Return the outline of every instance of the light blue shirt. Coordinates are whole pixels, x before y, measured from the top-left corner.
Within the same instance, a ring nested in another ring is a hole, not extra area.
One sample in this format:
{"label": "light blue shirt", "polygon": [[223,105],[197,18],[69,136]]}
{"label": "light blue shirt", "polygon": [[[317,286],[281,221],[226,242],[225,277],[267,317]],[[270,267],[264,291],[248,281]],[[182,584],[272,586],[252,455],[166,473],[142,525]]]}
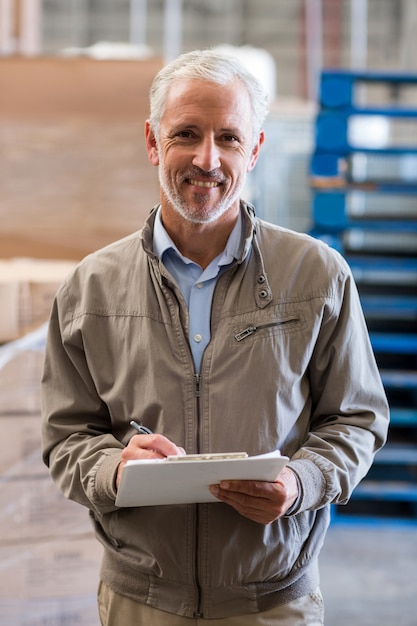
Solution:
{"label": "light blue shirt", "polygon": [[240,256],[242,248],[242,217],[240,211],[238,219],[229,237],[224,250],[203,270],[200,266],[181,254],[163,226],[159,208],[155,220],[153,239],[153,250],[163,263],[176,282],[186,302],[189,313],[189,341],[194,361],[196,372],[199,374],[203,353],[210,339],[210,323],[212,299],[217,280],[221,273],[235,261]]}

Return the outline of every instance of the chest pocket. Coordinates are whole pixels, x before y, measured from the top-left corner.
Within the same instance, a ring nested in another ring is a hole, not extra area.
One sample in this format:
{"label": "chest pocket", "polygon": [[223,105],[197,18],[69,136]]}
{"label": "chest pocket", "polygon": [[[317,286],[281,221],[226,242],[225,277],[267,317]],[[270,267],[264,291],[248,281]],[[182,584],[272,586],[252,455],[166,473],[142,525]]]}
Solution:
{"label": "chest pocket", "polygon": [[305,326],[305,315],[300,311],[285,314],[279,313],[266,316],[264,310],[261,315],[257,311],[251,318],[250,314],[246,314],[240,318],[240,320],[235,319],[232,328],[232,341],[235,346],[239,345],[246,346],[250,343],[270,339],[277,336],[300,332]]}
{"label": "chest pocket", "polygon": [[247,338],[266,329],[272,329],[279,330],[283,331],[288,330],[295,325],[299,325],[301,319],[298,317],[288,317],[287,319],[279,320],[273,322],[265,323],[257,325],[250,325],[243,330],[237,333],[234,337],[237,342],[241,342]]}

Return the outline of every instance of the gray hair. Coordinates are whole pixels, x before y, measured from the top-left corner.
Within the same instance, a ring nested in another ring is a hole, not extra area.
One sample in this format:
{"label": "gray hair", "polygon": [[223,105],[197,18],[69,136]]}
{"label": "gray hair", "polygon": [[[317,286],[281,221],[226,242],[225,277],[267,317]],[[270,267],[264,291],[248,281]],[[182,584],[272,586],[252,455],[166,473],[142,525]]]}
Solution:
{"label": "gray hair", "polygon": [[182,54],[161,69],[153,81],[150,92],[150,120],[151,126],[157,140],[159,139],[160,124],[165,111],[165,105],[168,91],[173,81],[180,79],[200,79],[221,85],[227,85],[238,79],[243,83],[247,90],[250,99],[252,114],[252,124],[255,142],[268,113],[268,97],[259,81],[238,59],[230,54],[217,52],[214,48],[207,50],[197,50]]}

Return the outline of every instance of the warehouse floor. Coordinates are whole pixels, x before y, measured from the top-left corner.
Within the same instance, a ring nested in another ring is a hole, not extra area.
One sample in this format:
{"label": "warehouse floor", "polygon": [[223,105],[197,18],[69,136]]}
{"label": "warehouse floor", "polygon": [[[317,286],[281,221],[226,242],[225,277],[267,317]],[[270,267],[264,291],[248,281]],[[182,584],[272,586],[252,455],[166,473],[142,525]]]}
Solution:
{"label": "warehouse floor", "polygon": [[402,526],[398,524],[380,525],[376,523],[371,525],[336,523],[330,526],[320,562],[321,578],[321,587],[325,602],[325,626],[417,626],[417,524]]}

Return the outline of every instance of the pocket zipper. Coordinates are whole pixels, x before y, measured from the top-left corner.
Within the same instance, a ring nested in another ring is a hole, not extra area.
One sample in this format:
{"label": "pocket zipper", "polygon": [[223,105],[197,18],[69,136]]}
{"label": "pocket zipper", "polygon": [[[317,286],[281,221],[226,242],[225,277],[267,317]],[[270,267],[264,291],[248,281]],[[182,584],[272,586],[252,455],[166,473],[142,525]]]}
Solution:
{"label": "pocket zipper", "polygon": [[247,337],[253,334],[259,330],[276,326],[279,326],[294,322],[298,322],[300,318],[290,318],[285,320],[261,325],[257,326],[252,325],[247,327],[247,328],[240,332],[235,335],[235,339],[239,342],[243,340]]}

